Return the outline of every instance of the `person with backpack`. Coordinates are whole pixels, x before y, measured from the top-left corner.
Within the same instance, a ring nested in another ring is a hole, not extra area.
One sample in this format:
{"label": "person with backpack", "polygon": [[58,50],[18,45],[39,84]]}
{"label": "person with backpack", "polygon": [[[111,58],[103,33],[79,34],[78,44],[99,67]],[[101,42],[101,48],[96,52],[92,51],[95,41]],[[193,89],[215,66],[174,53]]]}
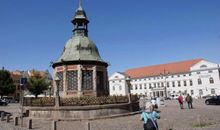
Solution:
{"label": "person with backpack", "polygon": [[141,120],[145,121],[144,122],[143,126],[144,128],[144,130],[158,130],[158,125],[156,121],[158,118],[159,120],[159,115],[155,110],[154,112],[153,107],[151,103],[147,103],[144,111],[142,111],[141,116]]}
{"label": "person with backpack", "polygon": [[188,105],[188,108],[191,109],[193,108],[192,103],[192,98],[188,93],[187,96],[185,99]]}

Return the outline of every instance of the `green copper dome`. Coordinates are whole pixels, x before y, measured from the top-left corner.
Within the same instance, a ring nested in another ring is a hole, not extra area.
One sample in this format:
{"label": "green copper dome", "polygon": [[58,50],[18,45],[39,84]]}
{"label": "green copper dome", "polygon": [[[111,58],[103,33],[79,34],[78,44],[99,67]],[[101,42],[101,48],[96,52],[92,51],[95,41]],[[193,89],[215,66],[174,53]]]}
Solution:
{"label": "green copper dome", "polygon": [[89,62],[102,64],[106,66],[108,66],[107,63],[102,60],[99,54],[98,50],[96,46],[88,37],[88,25],[89,21],[87,18],[86,13],[80,4],[78,9],[76,10],[75,15],[72,21],[72,22],[74,26],[73,32],[74,34],[71,39],[68,40],[64,48],[61,57],[53,64],[53,68],[54,67],[58,65],[69,63],[80,63],[84,62],[88,63]]}
{"label": "green copper dome", "polygon": [[74,36],[69,40],[68,40],[64,48],[61,56],[58,60],[57,62],[68,61],[79,61],[77,60],[86,61],[97,61],[104,62],[101,58],[99,54],[98,50],[96,46],[88,37],[84,36]]}

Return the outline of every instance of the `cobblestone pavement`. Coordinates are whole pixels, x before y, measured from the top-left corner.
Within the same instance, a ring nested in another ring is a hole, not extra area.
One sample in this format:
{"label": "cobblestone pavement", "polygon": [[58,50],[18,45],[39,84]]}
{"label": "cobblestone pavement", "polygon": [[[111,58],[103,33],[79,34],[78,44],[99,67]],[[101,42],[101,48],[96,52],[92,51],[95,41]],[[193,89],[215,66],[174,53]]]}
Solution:
{"label": "cobblestone pavement", "polygon": [[[162,118],[158,120],[158,124],[161,130],[167,130],[171,129],[176,130],[220,130],[220,106],[214,106],[216,105],[211,106],[204,104],[204,100],[195,100],[193,104],[195,109],[187,109],[185,103],[185,109],[179,109],[179,103],[175,100],[170,101],[165,101],[166,107],[159,107],[161,117]],[[120,117],[116,118],[96,120],[89,121],[90,126],[90,130],[143,130],[143,125],[141,120],[140,122],[140,115],[136,113],[136,115]],[[57,124],[57,130],[88,130],[88,121],[58,121]],[[52,121],[46,120],[41,120],[33,119],[33,130],[50,130],[52,125]],[[6,123],[6,121],[0,121],[0,130],[28,130],[26,125],[27,119],[24,119],[24,127],[16,126],[16,128],[13,124],[13,120],[10,121],[10,123]],[[19,114],[19,104],[11,104],[8,106],[0,106],[0,110],[2,110],[13,113],[14,116]],[[199,124],[206,126],[204,127],[199,127]]]}

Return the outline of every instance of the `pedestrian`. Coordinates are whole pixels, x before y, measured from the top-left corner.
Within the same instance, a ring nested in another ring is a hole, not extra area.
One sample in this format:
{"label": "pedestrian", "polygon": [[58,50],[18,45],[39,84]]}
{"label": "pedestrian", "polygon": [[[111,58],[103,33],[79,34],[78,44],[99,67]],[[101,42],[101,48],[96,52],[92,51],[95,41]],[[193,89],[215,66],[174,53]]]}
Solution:
{"label": "pedestrian", "polygon": [[188,105],[188,108],[191,109],[193,108],[192,104],[192,100],[193,101],[191,96],[188,94],[187,95],[185,99]]}
{"label": "pedestrian", "polygon": [[155,111],[153,111],[153,107],[151,103],[147,102],[149,103],[146,103],[146,106],[144,111],[142,111],[141,116],[141,120],[145,121],[144,122],[143,126],[144,128],[144,130],[158,130],[158,126],[156,122],[155,121],[159,118],[159,114]]}
{"label": "pedestrian", "polygon": [[150,108],[150,111],[151,109],[153,119],[157,128],[159,129],[157,122],[157,119],[160,119],[160,115],[159,114],[156,110],[158,109],[156,108],[155,110],[155,106],[152,105]]}
{"label": "pedestrian", "polygon": [[180,109],[183,109],[183,98],[181,94],[180,94],[178,98],[179,106],[180,104]]}

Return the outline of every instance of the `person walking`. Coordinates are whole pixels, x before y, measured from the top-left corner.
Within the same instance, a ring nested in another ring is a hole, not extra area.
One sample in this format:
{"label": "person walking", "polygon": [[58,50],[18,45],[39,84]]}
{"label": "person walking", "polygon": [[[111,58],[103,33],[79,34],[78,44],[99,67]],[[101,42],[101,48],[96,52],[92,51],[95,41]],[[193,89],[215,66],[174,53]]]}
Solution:
{"label": "person walking", "polygon": [[192,100],[193,101],[191,96],[188,94],[187,95],[185,99],[188,105],[188,108],[191,109],[193,108],[192,104]]}
{"label": "person walking", "polygon": [[151,113],[152,111],[152,116],[154,121],[157,128],[159,129],[157,121],[157,119],[160,119],[160,115],[159,114],[156,110],[157,110],[157,108],[155,109],[156,108],[152,105],[150,108]]}
{"label": "person walking", "polygon": [[180,104],[180,109],[183,109],[183,98],[181,94],[180,94],[178,98],[179,106]]}
{"label": "person walking", "polygon": [[144,122],[143,126],[144,130],[158,130],[158,123],[157,125],[156,121],[159,117],[159,114],[155,111],[153,111],[153,107],[151,103],[147,103],[144,111],[142,111],[141,116],[141,120],[145,121]]}

